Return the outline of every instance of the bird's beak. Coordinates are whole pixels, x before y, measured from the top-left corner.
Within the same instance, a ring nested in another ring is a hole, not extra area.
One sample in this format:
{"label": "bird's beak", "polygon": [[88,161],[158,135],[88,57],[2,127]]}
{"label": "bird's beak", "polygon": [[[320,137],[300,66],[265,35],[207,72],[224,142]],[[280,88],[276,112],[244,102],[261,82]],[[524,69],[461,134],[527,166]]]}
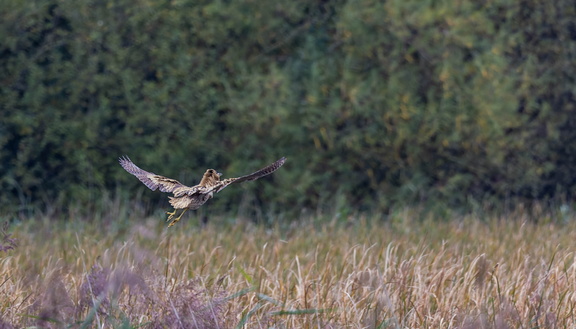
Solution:
{"label": "bird's beak", "polygon": [[222,176],[222,173],[217,173],[219,178],[220,177]]}

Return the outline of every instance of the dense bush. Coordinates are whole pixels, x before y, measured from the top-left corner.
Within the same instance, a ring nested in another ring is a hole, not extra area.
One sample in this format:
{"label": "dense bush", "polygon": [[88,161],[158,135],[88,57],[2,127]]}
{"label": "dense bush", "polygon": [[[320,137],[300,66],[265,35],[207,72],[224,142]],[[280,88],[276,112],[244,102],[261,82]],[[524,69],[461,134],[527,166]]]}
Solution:
{"label": "dense bush", "polygon": [[[509,0],[444,2],[351,0],[347,1],[196,1],[92,0],[79,3],[71,1],[5,1],[0,16],[0,164],[1,204],[5,212],[27,205],[60,207],[72,204],[92,204],[106,192],[144,188],[117,165],[117,157],[126,153],[143,168],[193,184],[207,167],[215,167],[229,176],[246,173],[286,155],[289,159],[284,169],[268,181],[252,183],[219,194],[219,206],[273,204],[281,211],[330,205],[337,196],[345,198],[345,204],[362,209],[384,209],[392,205],[428,201],[442,201],[462,207],[474,200],[504,201],[529,200],[571,195],[575,189],[576,112],[576,10],[572,1]],[[146,192],[143,198],[160,196]]]}

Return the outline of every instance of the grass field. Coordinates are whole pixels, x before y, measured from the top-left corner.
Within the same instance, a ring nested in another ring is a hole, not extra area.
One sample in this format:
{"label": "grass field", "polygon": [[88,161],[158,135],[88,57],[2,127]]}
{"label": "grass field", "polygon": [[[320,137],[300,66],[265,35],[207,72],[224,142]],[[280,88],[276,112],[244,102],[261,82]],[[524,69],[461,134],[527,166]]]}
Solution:
{"label": "grass field", "polygon": [[203,228],[192,215],[168,230],[161,218],[97,220],[67,218],[63,220],[36,219],[11,225],[9,231],[17,241],[16,249],[0,251],[0,328],[40,327],[47,328],[455,328],[574,328],[576,299],[576,221],[568,215],[561,220],[542,217],[537,224],[520,212],[499,218],[468,217],[444,219],[421,219],[416,212],[406,211],[392,215],[385,223],[377,217],[360,216],[343,219],[312,217],[291,222],[285,218],[272,228],[253,224],[247,220],[214,217]]}

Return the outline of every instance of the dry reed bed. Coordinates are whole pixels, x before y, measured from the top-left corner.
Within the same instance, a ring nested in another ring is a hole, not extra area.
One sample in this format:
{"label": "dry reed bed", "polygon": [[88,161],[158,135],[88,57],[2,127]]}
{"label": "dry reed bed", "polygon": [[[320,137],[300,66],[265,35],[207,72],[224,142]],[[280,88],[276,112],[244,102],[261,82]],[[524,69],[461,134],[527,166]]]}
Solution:
{"label": "dry reed bed", "polygon": [[574,310],[576,304],[575,225],[570,221],[564,224],[535,224],[518,218],[484,221],[474,218],[443,221],[426,220],[414,221],[410,213],[404,213],[383,224],[375,218],[351,218],[348,222],[303,220],[287,227],[266,228],[241,221],[233,225],[217,220],[203,228],[185,222],[168,230],[155,219],[127,222],[117,227],[74,222],[56,223],[45,220],[13,228],[19,247],[0,254],[0,314],[5,327],[41,324],[45,327],[125,327],[142,325],[153,328],[442,328],[572,328],[576,325]]}

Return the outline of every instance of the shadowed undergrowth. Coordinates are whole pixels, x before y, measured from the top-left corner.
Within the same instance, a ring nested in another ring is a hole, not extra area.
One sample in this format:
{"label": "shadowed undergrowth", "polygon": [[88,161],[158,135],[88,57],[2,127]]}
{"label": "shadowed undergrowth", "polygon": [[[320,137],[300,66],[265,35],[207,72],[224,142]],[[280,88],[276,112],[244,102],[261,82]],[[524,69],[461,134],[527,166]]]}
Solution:
{"label": "shadowed undergrowth", "polygon": [[68,219],[58,220],[39,219],[12,226],[10,238],[15,248],[2,251],[0,261],[0,328],[35,326],[48,328],[345,328],[573,328],[576,302],[575,230],[573,218],[566,218],[564,223],[535,223],[527,220],[520,211],[505,218],[480,219],[473,217],[444,220],[416,219],[418,215],[408,210],[391,216],[385,223],[376,217],[351,217],[344,220],[311,218],[290,224],[285,221],[271,228],[257,226],[247,221],[218,218],[200,229],[191,218],[168,230],[159,218],[122,220],[109,224]]}

